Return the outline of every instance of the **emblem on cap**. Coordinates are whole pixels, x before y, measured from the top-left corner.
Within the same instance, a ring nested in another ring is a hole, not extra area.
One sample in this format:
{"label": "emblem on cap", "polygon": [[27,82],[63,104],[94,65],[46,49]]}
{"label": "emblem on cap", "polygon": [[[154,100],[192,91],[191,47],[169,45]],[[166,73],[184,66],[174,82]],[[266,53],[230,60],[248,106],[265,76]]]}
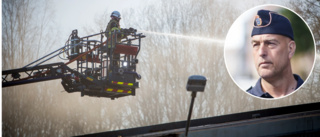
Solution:
{"label": "emblem on cap", "polygon": [[260,17],[258,16],[260,15],[256,15],[255,17],[255,21],[257,26],[261,26],[262,25],[262,21]]}

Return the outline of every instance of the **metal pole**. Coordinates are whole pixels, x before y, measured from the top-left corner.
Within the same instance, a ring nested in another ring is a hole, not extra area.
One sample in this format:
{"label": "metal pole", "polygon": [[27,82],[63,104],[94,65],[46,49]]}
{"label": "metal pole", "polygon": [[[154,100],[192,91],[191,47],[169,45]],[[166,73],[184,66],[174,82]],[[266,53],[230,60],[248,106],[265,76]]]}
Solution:
{"label": "metal pole", "polygon": [[186,127],[185,136],[186,137],[188,136],[188,132],[190,124],[191,120],[190,122],[191,118],[192,110],[193,110],[194,100],[196,96],[196,92],[194,90],[191,95],[192,97],[192,98],[189,110],[188,118]]}
{"label": "metal pole", "polygon": [[36,62],[37,62],[53,54],[58,51],[59,51],[69,45],[66,45],[58,49],[53,52],[46,55],[31,63],[23,67],[24,68],[25,68],[35,63]]}

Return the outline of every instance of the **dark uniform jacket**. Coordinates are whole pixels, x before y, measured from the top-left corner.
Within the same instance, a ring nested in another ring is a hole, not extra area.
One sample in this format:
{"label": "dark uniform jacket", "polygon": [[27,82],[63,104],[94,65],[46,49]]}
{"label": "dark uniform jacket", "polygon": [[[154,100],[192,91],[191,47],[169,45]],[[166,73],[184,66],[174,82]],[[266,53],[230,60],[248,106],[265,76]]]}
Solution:
{"label": "dark uniform jacket", "polygon": [[[261,78],[259,78],[259,79],[254,87],[250,87],[247,91],[249,93],[255,96],[263,98],[273,98],[269,93],[265,92],[264,93],[261,87]],[[294,74],[294,77],[297,82],[297,86],[296,89],[297,89],[302,85],[304,81],[301,79],[299,75]]]}

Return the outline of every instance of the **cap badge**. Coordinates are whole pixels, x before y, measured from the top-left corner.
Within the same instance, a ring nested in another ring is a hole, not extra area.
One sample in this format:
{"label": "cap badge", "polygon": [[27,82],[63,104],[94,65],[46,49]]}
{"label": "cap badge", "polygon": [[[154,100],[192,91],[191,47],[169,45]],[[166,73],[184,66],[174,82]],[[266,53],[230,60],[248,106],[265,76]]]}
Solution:
{"label": "cap badge", "polygon": [[255,17],[255,21],[257,26],[261,26],[262,22],[261,18],[257,15]]}

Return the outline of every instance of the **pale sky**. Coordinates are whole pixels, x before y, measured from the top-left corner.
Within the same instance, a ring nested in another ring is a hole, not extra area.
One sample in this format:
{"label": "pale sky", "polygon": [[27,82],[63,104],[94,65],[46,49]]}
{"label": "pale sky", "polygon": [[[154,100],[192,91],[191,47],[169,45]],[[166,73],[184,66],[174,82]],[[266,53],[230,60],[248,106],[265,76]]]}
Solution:
{"label": "pale sky", "polygon": [[[78,29],[79,35],[84,36],[80,33],[84,32],[83,27],[87,25],[94,24],[94,19],[97,14],[99,15],[106,11],[111,12],[117,9],[121,14],[123,10],[133,8],[133,9],[138,8],[142,8],[150,4],[155,4],[156,0],[150,0],[146,1],[142,0],[116,0],[118,1],[112,0],[54,0],[53,5],[55,13],[55,21],[59,27],[58,28],[62,34],[59,36],[65,37],[67,41],[68,37],[74,29]],[[106,20],[106,26],[107,24],[109,20]],[[65,41],[60,42],[64,43]]]}

